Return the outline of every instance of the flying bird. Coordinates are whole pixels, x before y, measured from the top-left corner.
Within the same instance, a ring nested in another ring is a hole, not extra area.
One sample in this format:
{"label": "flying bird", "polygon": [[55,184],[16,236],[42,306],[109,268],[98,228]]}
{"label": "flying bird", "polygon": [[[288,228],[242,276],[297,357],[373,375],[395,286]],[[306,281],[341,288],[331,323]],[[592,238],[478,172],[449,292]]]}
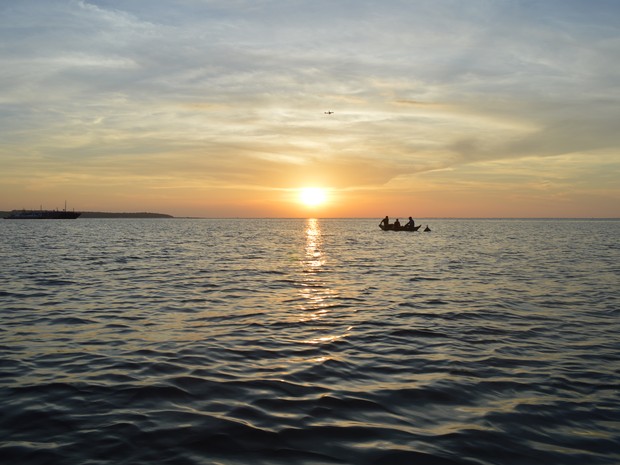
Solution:
{"label": "flying bird", "polygon": [[324,112],[324,114],[330,115],[334,113],[333,111],[328,111]]}

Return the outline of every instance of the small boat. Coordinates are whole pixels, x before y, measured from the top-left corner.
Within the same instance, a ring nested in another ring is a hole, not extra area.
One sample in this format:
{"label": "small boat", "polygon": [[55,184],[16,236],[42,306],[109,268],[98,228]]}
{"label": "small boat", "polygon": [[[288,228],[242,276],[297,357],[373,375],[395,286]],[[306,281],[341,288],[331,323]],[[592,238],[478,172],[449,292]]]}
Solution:
{"label": "small boat", "polygon": [[404,231],[413,232],[418,231],[421,226],[421,225],[414,226],[413,228],[408,228],[404,226],[403,226],[398,229],[394,229],[394,225],[389,223],[386,227],[386,225],[382,223],[378,225],[382,230],[387,231]]}

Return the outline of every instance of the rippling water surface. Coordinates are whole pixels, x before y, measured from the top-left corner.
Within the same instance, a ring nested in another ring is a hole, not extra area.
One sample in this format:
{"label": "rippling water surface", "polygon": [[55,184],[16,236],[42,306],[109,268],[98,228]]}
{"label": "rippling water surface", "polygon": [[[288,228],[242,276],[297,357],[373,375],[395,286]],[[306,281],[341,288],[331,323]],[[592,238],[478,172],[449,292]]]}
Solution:
{"label": "rippling water surface", "polygon": [[73,221],[0,221],[0,463],[22,464],[618,464],[620,458],[620,221],[431,220],[432,233],[381,232],[375,220],[114,220],[80,219]]}

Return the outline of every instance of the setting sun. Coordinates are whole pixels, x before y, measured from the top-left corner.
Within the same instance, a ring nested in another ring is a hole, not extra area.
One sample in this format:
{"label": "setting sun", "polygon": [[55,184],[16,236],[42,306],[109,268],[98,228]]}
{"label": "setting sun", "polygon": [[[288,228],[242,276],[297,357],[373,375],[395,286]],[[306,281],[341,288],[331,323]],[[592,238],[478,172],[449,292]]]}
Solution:
{"label": "setting sun", "polygon": [[311,188],[304,188],[300,190],[300,201],[305,205],[310,207],[314,207],[323,204],[327,198],[325,189],[313,187]]}

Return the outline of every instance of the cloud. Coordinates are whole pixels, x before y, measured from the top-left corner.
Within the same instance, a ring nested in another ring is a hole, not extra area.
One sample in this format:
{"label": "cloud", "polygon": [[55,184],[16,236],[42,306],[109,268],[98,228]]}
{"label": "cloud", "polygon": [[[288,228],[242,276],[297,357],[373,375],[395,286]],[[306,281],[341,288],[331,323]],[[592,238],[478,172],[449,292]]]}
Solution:
{"label": "cloud", "polygon": [[[581,1],[503,2],[439,0],[334,1],[219,1],[147,2],[54,0],[28,0],[0,5],[0,86],[0,137],[5,176],[26,178],[36,172],[61,179],[90,177],[101,182],[151,178],[172,185],[191,185],[285,188],[301,182],[320,182],[344,189],[386,186],[392,181],[436,170],[533,157],[547,158],[565,154],[581,154],[584,165],[593,151],[612,153],[620,148],[615,122],[620,119],[620,20],[620,7],[614,2],[600,2],[596,9]],[[322,112],[328,109],[336,112],[328,119]]]}

